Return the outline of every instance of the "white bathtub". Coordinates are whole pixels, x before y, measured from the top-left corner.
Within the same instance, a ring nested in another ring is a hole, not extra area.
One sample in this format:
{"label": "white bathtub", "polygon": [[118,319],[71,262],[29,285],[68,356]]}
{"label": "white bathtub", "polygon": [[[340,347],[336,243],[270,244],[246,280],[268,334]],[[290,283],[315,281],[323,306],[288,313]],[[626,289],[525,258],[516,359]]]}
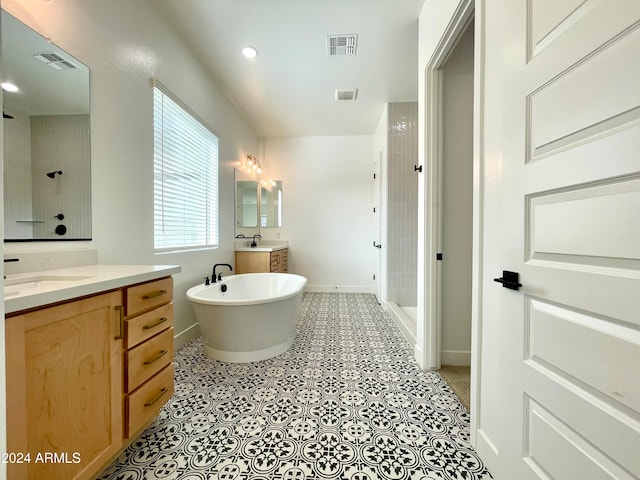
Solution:
{"label": "white bathtub", "polygon": [[300,302],[306,278],[298,275],[283,273],[253,273],[227,276],[220,282],[208,286],[200,285],[190,288],[187,292],[187,298],[192,303],[204,342],[205,353],[211,358],[227,362],[240,363],[264,360],[278,355],[289,349],[294,342]]}

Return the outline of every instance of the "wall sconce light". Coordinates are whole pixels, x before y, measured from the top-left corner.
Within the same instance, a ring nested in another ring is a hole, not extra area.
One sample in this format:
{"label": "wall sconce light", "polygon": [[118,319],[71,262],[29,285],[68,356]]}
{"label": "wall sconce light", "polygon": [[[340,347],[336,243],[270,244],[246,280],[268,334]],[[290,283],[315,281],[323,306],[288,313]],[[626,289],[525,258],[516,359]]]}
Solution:
{"label": "wall sconce light", "polygon": [[247,156],[247,168],[251,171],[256,172],[254,173],[260,174],[262,170],[261,165],[258,159],[251,154],[250,154],[248,155]]}
{"label": "wall sconce light", "polygon": [[46,175],[50,178],[54,178],[56,174],[61,175],[64,173],[60,170],[59,171],[55,171],[46,173]]}

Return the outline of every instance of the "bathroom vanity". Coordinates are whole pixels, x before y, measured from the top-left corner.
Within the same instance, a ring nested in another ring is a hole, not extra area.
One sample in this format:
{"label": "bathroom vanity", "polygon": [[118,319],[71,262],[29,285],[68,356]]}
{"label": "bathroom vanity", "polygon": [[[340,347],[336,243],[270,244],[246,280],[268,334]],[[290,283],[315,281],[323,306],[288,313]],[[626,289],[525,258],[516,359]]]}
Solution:
{"label": "bathroom vanity", "polygon": [[5,283],[5,307],[7,418],[7,453],[13,456],[7,466],[8,478],[92,479],[151,422],[173,393],[173,284],[171,276],[181,270],[175,266],[128,266],[88,265],[88,266],[11,276]]}
{"label": "bathroom vanity", "polygon": [[283,273],[288,273],[288,248],[286,244],[278,243],[274,245],[262,245],[258,247],[236,247],[235,256],[236,273],[278,272]]}

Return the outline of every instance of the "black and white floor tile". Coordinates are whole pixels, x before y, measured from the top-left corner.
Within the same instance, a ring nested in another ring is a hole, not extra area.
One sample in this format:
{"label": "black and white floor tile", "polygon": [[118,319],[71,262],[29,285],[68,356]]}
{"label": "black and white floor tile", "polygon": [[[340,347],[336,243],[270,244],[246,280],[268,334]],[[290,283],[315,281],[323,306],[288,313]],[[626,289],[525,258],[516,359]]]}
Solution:
{"label": "black and white floor tile", "polygon": [[338,293],[306,293],[303,298],[296,342],[288,352],[267,361],[244,364],[230,364],[210,360],[203,352],[201,339],[195,339],[177,350],[175,361],[175,393],[152,425],[103,472],[101,480],[137,480],[166,479],[199,480],[221,479],[228,480],[296,480],[319,479],[378,480],[487,479],[492,477],[469,444],[469,415],[437,372],[423,372],[413,359],[413,352],[392,320],[371,295]]}

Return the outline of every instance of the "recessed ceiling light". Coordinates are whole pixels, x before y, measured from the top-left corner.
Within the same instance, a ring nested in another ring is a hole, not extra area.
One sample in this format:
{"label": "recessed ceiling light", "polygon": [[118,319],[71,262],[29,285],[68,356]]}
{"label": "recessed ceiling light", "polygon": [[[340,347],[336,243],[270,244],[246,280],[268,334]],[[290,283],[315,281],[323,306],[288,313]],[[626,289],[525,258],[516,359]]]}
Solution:
{"label": "recessed ceiling light", "polygon": [[2,89],[9,92],[15,92],[19,91],[19,88],[15,85],[11,83],[7,82],[2,82],[1,85]]}
{"label": "recessed ceiling light", "polygon": [[254,58],[258,55],[258,51],[253,47],[248,46],[242,49],[242,53],[245,57],[250,58]]}

